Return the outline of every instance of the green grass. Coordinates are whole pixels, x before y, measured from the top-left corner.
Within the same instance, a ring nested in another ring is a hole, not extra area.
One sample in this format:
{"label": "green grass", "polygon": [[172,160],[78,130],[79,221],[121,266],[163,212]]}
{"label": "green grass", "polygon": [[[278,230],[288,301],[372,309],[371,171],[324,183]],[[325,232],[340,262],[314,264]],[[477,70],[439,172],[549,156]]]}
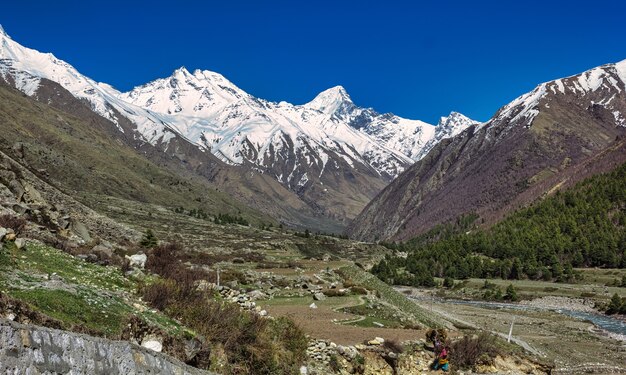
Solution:
{"label": "green grass", "polygon": [[125,319],[131,314],[132,308],[115,298],[105,301],[99,296],[94,293],[83,291],[76,294],[63,290],[34,289],[32,290],[10,290],[10,296],[29,303],[38,310],[69,325],[78,324],[99,332],[106,336],[114,336],[120,333]]}
{"label": "green grass", "polygon": [[414,317],[420,323],[428,327],[439,327],[443,325],[434,315],[408,299],[402,294],[398,292],[390,286],[380,280],[375,276],[355,266],[349,266],[340,268],[340,272],[357,284],[375,292],[381,300],[395,307],[399,310]]}
{"label": "green grass", "polygon": [[396,311],[393,309],[387,306],[379,304],[376,309],[368,307],[368,303],[357,305],[343,308],[339,310],[356,315],[360,315],[366,318],[349,324],[364,327],[380,327],[373,322],[381,323],[388,328],[401,328],[405,326],[396,315]]}
{"label": "green grass", "polygon": [[21,251],[17,261],[19,269],[27,269],[41,274],[48,275],[55,273],[65,281],[69,281],[75,284],[79,284],[98,289],[113,291],[130,291],[136,288],[136,284],[123,276],[118,267],[105,267],[85,262],[79,259],[55,249],[43,245],[33,244],[29,244],[25,251]]}
{"label": "green grass", "polygon": [[[0,253],[0,290],[12,297],[28,303],[34,310],[61,321],[68,330],[77,325],[110,337],[118,335],[128,317],[133,314],[140,316],[149,323],[171,334],[178,334],[184,332],[184,327],[170,318],[160,313],[134,306],[139,300],[136,294],[140,285],[138,281],[124,277],[118,268],[98,265],[85,262],[61,251],[41,244],[29,243],[24,249],[18,250],[11,244],[5,244]],[[149,283],[154,278],[146,277],[144,281]],[[61,279],[51,278],[53,273]]]}

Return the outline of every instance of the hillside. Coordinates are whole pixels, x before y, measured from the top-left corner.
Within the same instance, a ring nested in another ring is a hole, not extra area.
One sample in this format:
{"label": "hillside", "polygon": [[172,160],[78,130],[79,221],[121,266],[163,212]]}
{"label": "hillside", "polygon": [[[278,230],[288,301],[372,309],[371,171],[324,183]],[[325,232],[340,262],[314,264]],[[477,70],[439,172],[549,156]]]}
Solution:
{"label": "hillside", "polygon": [[[154,160],[142,155],[129,145],[123,137],[114,137],[106,128],[107,124],[96,116],[81,118],[34,101],[0,82],[0,149],[8,155],[19,161],[37,176],[78,199],[87,194],[125,198],[138,201],[158,203],[172,207],[183,207],[189,210],[196,208],[213,215],[220,213],[241,214],[255,221],[270,220],[266,216],[248,208],[228,195],[218,191],[204,179],[176,167],[176,163],[164,156]],[[156,153],[155,149],[145,147],[144,153]],[[80,109],[81,103],[74,103]]]}
{"label": "hillside", "polygon": [[[569,189],[554,194],[526,208],[518,210],[501,222],[488,229],[477,229],[476,216],[467,217],[453,225],[442,225],[406,243],[389,246],[399,251],[408,252],[408,258],[390,258],[375,266],[372,271],[384,280],[405,284],[427,284],[433,276],[461,279],[471,278],[536,279],[563,281],[574,279],[573,267],[626,268],[626,162],[611,172],[586,179]],[[406,269],[407,274],[397,273],[398,269]]]}
{"label": "hillside", "polygon": [[614,162],[604,154],[614,151],[618,158],[624,145],[620,140],[626,133],[626,60],[619,63],[601,66],[575,76],[544,83],[500,109],[490,121],[470,127],[457,136],[440,142],[424,157],[402,174],[380,193],[349,226],[347,233],[352,237],[367,240],[406,240],[425,232],[437,225],[456,220],[459,216],[475,213],[487,224],[497,222],[514,209],[525,205],[561,186],[570,186],[586,176],[606,170],[606,166]]}

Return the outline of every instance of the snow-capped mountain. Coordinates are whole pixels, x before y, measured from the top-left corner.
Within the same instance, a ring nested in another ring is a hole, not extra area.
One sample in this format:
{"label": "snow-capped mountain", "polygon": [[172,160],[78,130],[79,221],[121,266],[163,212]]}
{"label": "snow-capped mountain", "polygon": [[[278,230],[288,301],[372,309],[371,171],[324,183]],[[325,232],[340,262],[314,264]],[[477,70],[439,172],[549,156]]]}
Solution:
{"label": "snow-capped mountain", "polygon": [[299,196],[312,207],[335,217],[352,218],[378,191],[421,156],[424,148],[443,137],[451,136],[472,121],[434,126],[421,121],[404,119],[392,114],[380,114],[373,110],[356,106],[342,86],[333,87],[321,93],[308,103],[296,105],[285,102],[272,102],[257,98],[245,92],[218,73],[196,70],[192,73],[184,68],[177,69],[170,77],[158,79],[123,94],[105,83],[97,82],[83,75],[70,65],[49,53],[43,53],[21,46],[0,29],[0,77],[28,95],[37,99],[42,80],[46,79],[57,83],[77,98],[87,102],[93,111],[117,125],[119,131],[127,133],[129,121],[134,127],[129,131],[137,140],[166,148],[172,139],[181,137],[205,152],[210,152],[226,163],[254,170],[272,177]]}
{"label": "snow-capped mountain", "polygon": [[[576,75],[540,84],[534,90],[519,97],[503,107],[487,122],[473,126],[447,141],[437,143],[426,156],[415,163],[378,194],[348,228],[348,234],[361,239],[383,239],[404,240],[427,231],[437,224],[453,221],[466,214],[477,214],[485,223],[493,223],[512,211],[544,196],[573,185],[588,176],[609,171],[626,161],[626,60],[617,63],[600,66]],[[457,115],[442,119],[442,123],[449,122],[447,128],[454,129],[451,123],[468,121]]]}

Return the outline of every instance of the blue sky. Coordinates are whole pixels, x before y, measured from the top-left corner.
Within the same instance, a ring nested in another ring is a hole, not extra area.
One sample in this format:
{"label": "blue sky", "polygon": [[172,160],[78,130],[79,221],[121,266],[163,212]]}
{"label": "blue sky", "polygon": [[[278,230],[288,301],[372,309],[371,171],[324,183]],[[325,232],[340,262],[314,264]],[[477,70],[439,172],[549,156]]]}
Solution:
{"label": "blue sky", "polygon": [[321,90],[343,84],[356,104],[433,123],[451,111],[458,111],[478,120],[487,120],[501,106],[544,81],[574,74],[599,65],[626,59],[626,1],[583,2],[573,1],[378,1],[175,1],[127,1],[39,1],[6,1],[0,14],[0,22],[10,36],[25,46],[53,53],[93,79],[109,83],[123,91],[155,79],[168,76],[179,66],[219,72],[243,89],[256,96],[275,101],[285,100],[297,104],[308,102]]}

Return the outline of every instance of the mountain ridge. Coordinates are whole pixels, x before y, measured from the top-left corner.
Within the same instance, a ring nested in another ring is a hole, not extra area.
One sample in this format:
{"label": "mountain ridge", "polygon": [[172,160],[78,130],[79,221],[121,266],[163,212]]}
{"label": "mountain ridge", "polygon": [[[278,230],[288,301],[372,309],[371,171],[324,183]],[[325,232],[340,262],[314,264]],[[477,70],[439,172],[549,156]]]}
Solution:
{"label": "mountain ridge", "polygon": [[367,240],[405,240],[426,231],[435,225],[447,222],[467,214],[477,214],[488,224],[520,205],[527,204],[547,193],[555,191],[566,182],[570,184],[580,178],[570,172],[613,146],[625,147],[619,140],[626,134],[626,124],[623,119],[626,112],[626,60],[601,66],[576,75],[543,83],[499,109],[490,121],[470,127],[454,137],[440,141],[429,153],[413,165],[382,191],[349,226],[347,233],[356,238]]}
{"label": "mountain ridge", "polygon": [[[1,36],[0,74],[5,80],[29,96],[37,97],[42,79],[56,82],[78,99],[86,102],[94,112],[115,124],[119,132],[125,133],[139,144],[144,142],[175,154],[180,147],[194,153],[185,142],[192,144],[201,152],[214,155],[223,162],[242,168],[242,173],[255,173],[272,178],[294,194],[322,220],[329,220],[341,226],[358,214],[368,201],[400,172],[413,163],[413,158],[435,134],[435,127],[417,120],[406,120],[391,114],[378,114],[374,110],[355,106],[344,88],[336,87],[323,91],[308,103],[301,105],[265,101],[247,94],[218,73],[196,70],[192,73],[182,66],[169,77],[150,82],[126,93],[121,93],[108,84],[97,82],[81,74],[69,64],[54,57],[22,46],[7,36]],[[246,193],[245,201],[263,210],[253,195]],[[277,187],[268,187],[272,191],[277,191]],[[41,98],[50,101],[56,98]]]}

